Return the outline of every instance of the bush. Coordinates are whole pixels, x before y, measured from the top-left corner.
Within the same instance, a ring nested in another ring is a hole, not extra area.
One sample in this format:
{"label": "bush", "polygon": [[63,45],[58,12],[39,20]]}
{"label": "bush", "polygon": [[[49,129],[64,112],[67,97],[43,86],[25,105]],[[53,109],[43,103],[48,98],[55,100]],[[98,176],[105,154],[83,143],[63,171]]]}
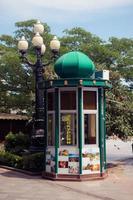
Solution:
{"label": "bush", "polygon": [[31,154],[21,157],[23,156],[20,156],[16,155],[9,152],[4,151],[0,151],[0,165],[4,165],[12,167],[26,170],[34,172],[39,172],[43,170],[44,153],[43,155],[43,153],[39,153]]}
{"label": "bush", "polygon": [[22,165],[23,158],[20,156],[9,153],[11,152],[0,151],[0,164],[2,165],[6,165],[12,167],[18,168],[22,168],[23,164]]}
{"label": "bush", "polygon": [[5,138],[5,150],[12,153],[19,155],[22,155],[20,154],[24,151],[23,150],[28,148],[30,143],[29,137],[26,135],[20,132],[16,134],[13,134],[11,131]]}
{"label": "bush", "polygon": [[40,152],[38,153],[31,154],[29,155],[23,156],[23,169],[36,172],[38,171],[42,171],[43,169],[44,155],[44,153]]}

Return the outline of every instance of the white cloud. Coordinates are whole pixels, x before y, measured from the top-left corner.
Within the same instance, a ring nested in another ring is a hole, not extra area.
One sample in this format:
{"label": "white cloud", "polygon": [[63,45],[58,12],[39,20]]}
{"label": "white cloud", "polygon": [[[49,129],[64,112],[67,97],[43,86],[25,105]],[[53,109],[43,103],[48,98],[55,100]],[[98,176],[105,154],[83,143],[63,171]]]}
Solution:
{"label": "white cloud", "polygon": [[[5,18],[11,20],[11,19],[15,19],[16,21],[21,20],[34,19],[32,18],[41,19],[45,19],[45,21],[57,21],[57,20],[63,23],[63,19],[65,21],[71,20],[73,18],[78,18],[78,19],[82,18],[82,14],[86,13],[91,14],[95,14],[95,12],[102,12],[108,9],[109,8],[114,8],[118,7],[123,6],[133,5],[133,0],[0,0],[0,16],[2,21]],[[88,21],[91,18],[89,17]]]}
{"label": "white cloud", "polygon": [[[86,24],[90,24],[86,26],[90,26],[91,22],[92,24],[97,22],[95,22],[95,18],[96,14],[100,19],[100,15],[104,15],[105,19],[106,17],[110,11],[116,13],[118,13],[121,7],[131,6],[131,8],[133,4],[133,0],[0,0],[0,24],[1,28],[1,32],[3,31],[2,29],[9,29],[15,22],[20,21],[31,19],[39,19],[44,22],[47,22],[51,27],[55,26],[55,29],[62,29],[62,30],[68,26],[81,26],[86,23]],[[4,27],[5,25],[6,23],[6,28]],[[123,12],[124,8],[122,11]]]}
{"label": "white cloud", "polygon": [[17,0],[0,0],[0,9],[4,8],[12,10],[18,13],[20,12],[18,11],[25,13],[25,10],[29,10],[36,9],[37,13],[38,6],[40,8],[58,9],[63,10],[69,11],[67,10],[78,11],[83,10],[92,11],[99,10],[107,8],[123,6],[130,5],[132,4],[133,6],[133,0],[21,0],[23,1]]}
{"label": "white cloud", "polygon": [[44,7],[48,7],[61,9],[68,10],[95,10],[99,9],[112,7],[133,4],[133,1],[131,0],[53,0],[40,0],[36,1],[32,0],[28,0],[28,2],[32,3],[33,5],[38,6],[38,4],[39,4]]}

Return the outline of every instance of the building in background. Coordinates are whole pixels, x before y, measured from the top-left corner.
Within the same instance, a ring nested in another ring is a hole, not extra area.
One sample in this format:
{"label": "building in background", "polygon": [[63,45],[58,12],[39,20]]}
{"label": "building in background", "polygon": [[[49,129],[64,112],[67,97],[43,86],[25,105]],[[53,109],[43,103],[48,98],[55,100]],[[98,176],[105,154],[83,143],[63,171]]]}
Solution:
{"label": "building in background", "polygon": [[26,126],[28,122],[29,118],[25,115],[11,114],[4,113],[0,113],[0,141],[2,141],[6,138],[5,137],[9,132],[18,133],[20,132],[27,133],[27,129]]}

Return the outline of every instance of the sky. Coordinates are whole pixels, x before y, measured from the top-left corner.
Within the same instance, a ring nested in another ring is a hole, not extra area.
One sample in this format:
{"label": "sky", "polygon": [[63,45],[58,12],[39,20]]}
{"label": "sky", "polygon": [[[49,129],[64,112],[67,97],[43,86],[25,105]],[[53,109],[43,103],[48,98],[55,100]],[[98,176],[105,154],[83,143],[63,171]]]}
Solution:
{"label": "sky", "polygon": [[33,19],[37,19],[48,24],[51,29],[51,33],[59,36],[63,36],[63,30],[68,29],[75,27],[81,27],[107,41],[109,37],[113,37],[112,36],[120,38],[124,37],[129,38],[133,38],[133,0],[72,0],[13,0],[0,0],[0,34],[7,34],[12,35],[16,29],[15,22],[23,21]]}

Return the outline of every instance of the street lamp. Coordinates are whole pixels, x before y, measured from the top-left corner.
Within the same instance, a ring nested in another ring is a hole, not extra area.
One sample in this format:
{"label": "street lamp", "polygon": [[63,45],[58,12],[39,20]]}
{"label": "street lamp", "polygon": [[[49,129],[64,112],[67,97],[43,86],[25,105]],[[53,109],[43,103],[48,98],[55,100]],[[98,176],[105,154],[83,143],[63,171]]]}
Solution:
{"label": "street lamp", "polygon": [[22,60],[22,62],[27,64],[32,68],[35,75],[35,108],[34,125],[35,129],[34,132],[33,137],[39,137],[44,135],[44,96],[42,91],[38,89],[38,83],[42,81],[43,81],[43,68],[47,66],[51,63],[53,58],[57,58],[60,46],[60,43],[56,36],[54,36],[54,37],[50,43],[50,48],[52,52],[53,55],[51,60],[47,63],[43,63],[42,61],[42,57],[44,54],[46,50],[46,47],[44,43],[43,44],[43,39],[41,35],[44,31],[44,26],[38,20],[36,24],[34,24],[33,31],[35,35],[34,36],[32,39],[32,43],[35,49],[36,58],[36,62],[35,63],[31,63],[28,59],[27,57],[28,43],[24,36],[19,40],[18,45],[18,49],[20,53],[21,56],[20,57]]}

